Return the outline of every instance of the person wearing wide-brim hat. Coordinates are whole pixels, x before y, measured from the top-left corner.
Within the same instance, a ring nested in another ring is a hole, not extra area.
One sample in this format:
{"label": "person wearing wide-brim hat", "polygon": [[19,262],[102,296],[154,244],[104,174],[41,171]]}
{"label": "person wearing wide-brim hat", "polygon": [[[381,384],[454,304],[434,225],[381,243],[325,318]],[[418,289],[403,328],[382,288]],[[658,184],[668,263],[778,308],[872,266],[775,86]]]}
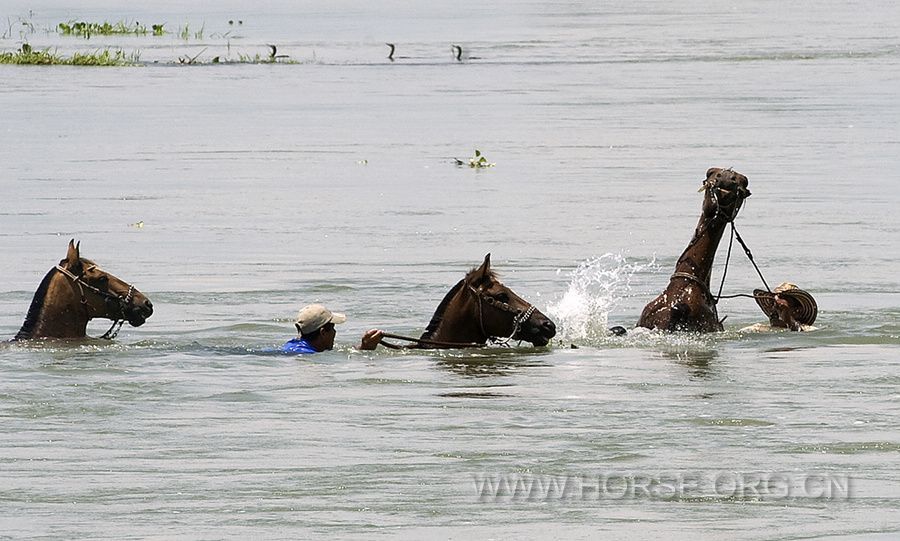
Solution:
{"label": "person wearing wide-brim hat", "polygon": [[[300,309],[295,320],[295,324],[299,337],[289,341],[282,346],[282,352],[294,354],[311,354],[333,349],[336,335],[335,325],[344,323],[347,319],[344,314],[332,312],[321,304],[311,304]],[[359,349],[368,350],[374,350],[384,333],[373,330],[366,333],[362,338]]]}
{"label": "person wearing wide-brim hat", "polygon": [[809,330],[816,319],[818,310],[816,302],[811,295],[794,284],[786,282],[781,284],[771,292],[760,289],[753,290],[754,299],[762,310],[768,317],[772,327],[787,328],[794,331]]}

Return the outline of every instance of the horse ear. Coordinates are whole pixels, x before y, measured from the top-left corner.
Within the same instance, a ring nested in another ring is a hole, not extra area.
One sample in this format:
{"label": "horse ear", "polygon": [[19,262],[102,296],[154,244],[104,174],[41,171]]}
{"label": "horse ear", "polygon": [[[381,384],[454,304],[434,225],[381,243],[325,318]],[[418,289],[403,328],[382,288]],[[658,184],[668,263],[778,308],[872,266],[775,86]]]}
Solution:
{"label": "horse ear", "polygon": [[479,284],[483,282],[491,276],[490,261],[491,254],[489,252],[485,257],[482,264],[470,274],[470,284]]}
{"label": "horse ear", "polygon": [[70,269],[76,268],[80,263],[80,242],[76,243],[74,239],[71,239],[68,247],[67,254],[65,262],[66,264],[66,268]]}
{"label": "horse ear", "polygon": [[719,168],[709,168],[706,174],[706,178],[707,180],[713,176],[715,174],[716,174],[722,170]]}

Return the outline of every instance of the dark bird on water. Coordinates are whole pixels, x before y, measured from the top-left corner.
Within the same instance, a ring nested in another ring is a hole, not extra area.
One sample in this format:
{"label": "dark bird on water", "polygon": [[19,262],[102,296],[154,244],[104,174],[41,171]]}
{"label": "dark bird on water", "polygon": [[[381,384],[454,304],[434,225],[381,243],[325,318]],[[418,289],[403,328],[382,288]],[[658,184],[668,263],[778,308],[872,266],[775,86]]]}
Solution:
{"label": "dark bird on water", "polygon": [[274,62],[276,60],[289,58],[289,55],[277,55],[277,49],[276,45],[270,44],[266,44],[270,49],[269,59]]}
{"label": "dark bird on water", "polygon": [[[463,60],[462,55],[463,57],[463,50],[461,46],[454,44],[453,43],[452,48],[455,52],[454,57],[459,63]],[[480,59],[480,57],[466,55],[466,60],[473,60]]]}
{"label": "dark bird on water", "polygon": [[395,51],[395,45],[392,43],[386,43],[386,45],[390,47],[390,54],[388,55],[388,59],[393,62],[394,60],[393,56]]}

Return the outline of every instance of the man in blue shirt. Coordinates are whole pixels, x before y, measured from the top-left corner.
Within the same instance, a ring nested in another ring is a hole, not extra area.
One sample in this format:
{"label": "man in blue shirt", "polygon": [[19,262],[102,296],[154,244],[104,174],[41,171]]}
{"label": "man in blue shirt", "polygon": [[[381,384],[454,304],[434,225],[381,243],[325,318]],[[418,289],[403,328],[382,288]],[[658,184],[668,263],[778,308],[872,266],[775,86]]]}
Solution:
{"label": "man in blue shirt", "polygon": [[[300,336],[285,343],[282,347],[282,352],[293,354],[311,354],[333,349],[336,334],[335,325],[346,322],[346,315],[338,313],[333,313],[321,304],[313,304],[305,307],[299,311],[295,322],[295,326]],[[359,346],[360,350],[374,350],[383,336],[382,331],[372,330],[364,334]]]}

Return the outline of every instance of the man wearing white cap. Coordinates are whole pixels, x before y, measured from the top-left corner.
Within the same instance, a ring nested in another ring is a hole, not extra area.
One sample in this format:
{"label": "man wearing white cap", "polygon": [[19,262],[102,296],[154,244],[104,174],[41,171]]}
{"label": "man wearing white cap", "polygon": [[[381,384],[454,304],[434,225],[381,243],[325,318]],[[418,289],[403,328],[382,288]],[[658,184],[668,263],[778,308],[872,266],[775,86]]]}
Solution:
{"label": "man wearing white cap", "polygon": [[[300,336],[285,343],[282,348],[282,352],[294,354],[311,354],[333,349],[336,334],[335,325],[346,322],[346,315],[339,313],[333,313],[321,304],[313,304],[304,307],[299,311],[295,322],[295,326]],[[366,350],[375,350],[382,337],[382,331],[370,330],[362,338],[359,349]]]}

